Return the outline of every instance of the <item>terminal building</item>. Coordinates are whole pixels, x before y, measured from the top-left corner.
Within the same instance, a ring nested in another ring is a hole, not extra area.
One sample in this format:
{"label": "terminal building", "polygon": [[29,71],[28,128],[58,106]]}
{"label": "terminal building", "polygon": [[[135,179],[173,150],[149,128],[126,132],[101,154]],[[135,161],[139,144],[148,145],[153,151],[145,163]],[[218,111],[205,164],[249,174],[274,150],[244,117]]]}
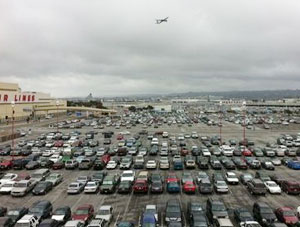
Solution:
{"label": "terminal building", "polygon": [[[67,103],[65,100],[58,100],[50,96],[50,94],[39,92],[29,92],[21,90],[18,84],[14,83],[4,83],[0,82],[0,122],[7,121],[12,118],[14,109],[14,114],[15,120],[20,120],[27,119],[28,117],[32,119],[36,118],[50,114],[55,114],[59,113],[66,112],[66,110],[53,110],[53,108],[66,107]],[[52,108],[52,110],[44,111],[37,111],[38,108]]]}

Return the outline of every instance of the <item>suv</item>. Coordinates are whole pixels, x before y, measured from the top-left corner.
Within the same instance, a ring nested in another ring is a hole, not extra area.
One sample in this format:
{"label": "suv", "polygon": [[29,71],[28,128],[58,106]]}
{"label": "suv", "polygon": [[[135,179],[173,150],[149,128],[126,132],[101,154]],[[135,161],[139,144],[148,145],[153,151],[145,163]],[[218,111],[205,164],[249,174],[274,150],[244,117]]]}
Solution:
{"label": "suv", "polygon": [[78,163],[76,160],[67,160],[65,163],[65,169],[73,169],[77,168],[79,164]]}
{"label": "suv", "polygon": [[215,199],[210,198],[207,200],[206,207],[206,214],[211,223],[212,223],[218,218],[228,218],[229,216],[227,210],[227,209],[222,201]]}
{"label": "suv", "polygon": [[180,203],[177,199],[172,199],[168,201],[166,205],[165,216],[165,221],[167,224],[171,222],[179,222],[179,224],[182,220],[182,212],[181,208]]}
{"label": "suv", "polygon": [[255,202],[253,206],[253,215],[256,220],[263,226],[268,226],[268,224],[270,224],[276,221],[277,221],[276,217],[273,211],[266,203],[262,202]]}
{"label": "suv", "polygon": [[284,182],[283,180],[281,187],[282,185],[282,190],[288,194],[290,194],[299,195],[300,193],[300,184],[298,182],[294,181],[289,181],[285,180]]}
{"label": "suv", "polygon": [[42,200],[34,202],[31,208],[29,208],[28,214],[31,214],[36,216],[40,219],[44,219],[50,216],[52,212],[52,206],[51,202],[50,202],[46,200]]}
{"label": "suv", "polygon": [[253,179],[249,181],[248,180],[247,185],[248,189],[251,194],[258,194],[265,195],[267,191],[267,190],[263,182],[259,179]]}
{"label": "suv", "polygon": [[106,175],[104,179],[102,185],[100,187],[100,192],[103,193],[114,193],[116,189],[116,187],[119,181],[119,177],[116,175]]}

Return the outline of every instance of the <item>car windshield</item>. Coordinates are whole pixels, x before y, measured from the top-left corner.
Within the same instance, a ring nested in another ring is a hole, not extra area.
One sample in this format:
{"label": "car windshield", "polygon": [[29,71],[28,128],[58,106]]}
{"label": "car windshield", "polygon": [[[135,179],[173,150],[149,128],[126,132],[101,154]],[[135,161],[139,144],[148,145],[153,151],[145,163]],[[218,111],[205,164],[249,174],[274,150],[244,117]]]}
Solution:
{"label": "car windshield", "polygon": [[268,185],[270,187],[277,187],[277,184],[273,182],[269,182]]}
{"label": "car windshield", "polygon": [[105,181],[104,180],[103,185],[112,185],[114,183],[112,181],[108,180],[109,181]]}
{"label": "car windshield", "polygon": [[98,214],[101,215],[106,215],[110,214],[110,211],[108,210],[99,210]]}
{"label": "car windshield", "polygon": [[65,215],[65,210],[61,209],[58,209],[52,214],[57,215]]}
{"label": "car windshield", "polygon": [[22,188],[27,187],[27,184],[25,183],[17,183],[13,186],[17,188]]}
{"label": "car windshield", "polygon": [[96,183],[94,182],[88,182],[86,186],[96,186]]}
{"label": "car windshield", "polygon": [[69,187],[72,188],[76,188],[80,186],[77,184],[70,184]]}
{"label": "car windshield", "polygon": [[44,211],[38,207],[34,207],[29,209],[30,213],[41,213]]}
{"label": "car windshield", "polygon": [[294,212],[290,210],[286,211],[283,212],[283,216],[286,216],[291,217],[295,216]]}
{"label": "car windshield", "polygon": [[11,179],[12,178],[10,174],[9,176],[3,176],[2,179],[3,180]]}
{"label": "car windshield", "polygon": [[18,216],[19,215],[19,211],[15,210],[12,210],[8,212],[7,215],[10,216]]}
{"label": "car windshield", "polygon": [[269,207],[261,207],[261,213],[264,214],[273,214],[272,208],[271,210]]}
{"label": "car windshield", "polygon": [[130,173],[125,173],[121,176],[124,177],[131,177],[134,176]]}
{"label": "car windshield", "polygon": [[227,186],[226,183],[222,181],[218,181],[217,184],[217,186]]}
{"label": "car windshield", "polygon": [[76,210],[75,214],[78,215],[87,215],[89,213],[88,209],[79,209],[77,210]]}
{"label": "car windshield", "polygon": [[145,223],[145,222],[141,225],[144,227],[155,227],[156,226],[155,223]]}
{"label": "car windshield", "polygon": [[14,185],[14,183],[6,183],[4,184],[3,184],[2,188],[7,187],[13,187]]}
{"label": "car windshield", "polygon": [[224,205],[222,204],[214,204],[216,205],[212,205],[212,210],[215,211],[226,211],[226,209]]}

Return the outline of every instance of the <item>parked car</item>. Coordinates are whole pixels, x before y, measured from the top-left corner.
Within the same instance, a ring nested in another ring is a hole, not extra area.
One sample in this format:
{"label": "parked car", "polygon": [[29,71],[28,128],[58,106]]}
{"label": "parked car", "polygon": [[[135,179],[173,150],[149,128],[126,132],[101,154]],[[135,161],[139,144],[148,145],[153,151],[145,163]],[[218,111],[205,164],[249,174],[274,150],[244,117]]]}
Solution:
{"label": "parked car", "polygon": [[9,210],[7,213],[7,217],[11,218],[12,219],[14,224],[19,220],[25,215],[28,213],[28,208],[24,207],[17,207],[19,208],[14,208]]}
{"label": "parked car", "polygon": [[51,215],[53,207],[52,206],[51,202],[50,202],[46,200],[39,200],[32,204],[32,205],[29,209],[28,214],[34,215],[40,219],[38,220],[47,218]]}
{"label": "parked car", "polygon": [[206,207],[206,214],[208,218],[211,223],[215,223],[213,222],[218,218],[228,218],[229,216],[227,209],[222,201],[215,199],[210,198],[207,200]]}
{"label": "parked car", "polygon": [[70,183],[67,189],[67,193],[70,194],[77,194],[81,193],[84,189],[85,184],[81,182],[74,182]]}
{"label": "parked car", "polygon": [[252,215],[249,210],[243,207],[239,208],[238,208],[234,210],[234,217],[237,222],[237,223],[242,224],[240,223],[244,223],[248,221],[255,221]]}
{"label": "parked car", "polygon": [[291,207],[280,207],[275,210],[275,213],[279,221],[280,221],[290,226],[292,226],[299,222],[299,220],[294,211]]}
{"label": "parked car", "polygon": [[76,220],[83,221],[86,225],[94,216],[94,209],[93,205],[88,204],[84,204],[84,205],[79,206],[72,215],[72,220]]}
{"label": "parked car", "polygon": [[59,223],[64,224],[69,220],[71,219],[71,210],[69,206],[62,206],[64,207],[60,207],[56,209],[53,213],[51,217],[51,219],[57,220]]}
{"label": "parked car", "polygon": [[48,181],[42,181],[38,182],[36,186],[33,188],[32,193],[35,195],[45,195],[50,191],[51,191],[53,187],[53,183]]}
{"label": "parked car", "polygon": [[255,202],[253,206],[253,215],[256,220],[263,226],[267,226],[272,223],[273,223],[278,220],[277,219],[273,211],[269,206],[269,205],[263,202]]}
{"label": "parked car", "polygon": [[121,181],[118,188],[118,193],[130,193],[132,190],[132,182],[127,180],[123,180],[123,182],[121,179]]}
{"label": "parked car", "polygon": [[182,210],[180,204],[180,202],[176,199],[172,199],[167,201],[165,212],[165,221],[168,225],[171,222],[181,222],[183,220],[182,215]]}

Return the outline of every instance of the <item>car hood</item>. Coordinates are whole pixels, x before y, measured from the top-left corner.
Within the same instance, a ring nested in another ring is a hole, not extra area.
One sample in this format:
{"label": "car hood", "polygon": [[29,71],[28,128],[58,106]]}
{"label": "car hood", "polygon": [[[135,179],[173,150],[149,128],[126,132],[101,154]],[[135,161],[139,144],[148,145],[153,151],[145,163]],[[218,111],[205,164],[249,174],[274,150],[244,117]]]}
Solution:
{"label": "car hood", "polygon": [[59,221],[63,221],[63,220],[65,216],[66,215],[52,215],[51,219],[53,219]]}
{"label": "car hood", "polygon": [[277,217],[273,214],[261,214],[263,220],[264,219],[265,219],[269,222],[270,221],[274,221],[276,218]]}
{"label": "car hood", "polygon": [[112,189],[113,187],[113,185],[103,185],[102,184],[101,189]]}
{"label": "car hood", "polygon": [[226,211],[212,211],[214,217],[215,215],[217,218],[222,217],[228,217],[228,212]]}
{"label": "car hood", "polygon": [[98,215],[100,214],[96,215],[96,217],[94,218],[99,219],[103,219],[108,221],[109,219],[110,221],[111,215],[112,214],[104,215]]}
{"label": "car hood", "polygon": [[26,188],[14,188],[13,187],[12,192],[22,192],[26,191]]}

